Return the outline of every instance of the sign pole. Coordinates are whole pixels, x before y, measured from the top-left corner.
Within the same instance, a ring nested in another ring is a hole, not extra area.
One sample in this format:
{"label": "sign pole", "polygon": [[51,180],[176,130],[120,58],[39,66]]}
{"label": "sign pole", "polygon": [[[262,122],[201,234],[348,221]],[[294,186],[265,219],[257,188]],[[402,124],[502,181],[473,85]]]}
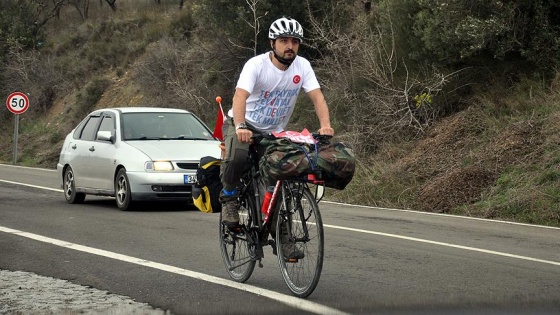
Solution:
{"label": "sign pole", "polygon": [[19,115],[24,113],[28,109],[29,105],[29,100],[28,96],[24,93],[20,92],[12,92],[8,97],[6,101],[6,105],[9,111],[15,115],[14,127],[13,148],[13,164],[16,165],[17,163],[17,150],[18,144],[19,122]]}
{"label": "sign pole", "polygon": [[14,129],[13,148],[13,164],[16,165],[17,165],[17,159],[18,143],[19,119],[19,115],[16,114],[15,117]]}

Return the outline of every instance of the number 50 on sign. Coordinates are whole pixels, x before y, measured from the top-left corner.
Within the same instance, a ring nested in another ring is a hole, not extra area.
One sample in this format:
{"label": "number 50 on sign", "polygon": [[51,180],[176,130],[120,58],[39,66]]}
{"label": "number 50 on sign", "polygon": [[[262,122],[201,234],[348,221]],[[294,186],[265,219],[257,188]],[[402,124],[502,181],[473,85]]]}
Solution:
{"label": "number 50 on sign", "polygon": [[21,92],[15,92],[11,94],[10,94],[8,98],[7,97],[6,105],[9,110],[13,113],[17,115],[22,114],[28,109],[29,105],[29,99],[26,94],[25,94]]}

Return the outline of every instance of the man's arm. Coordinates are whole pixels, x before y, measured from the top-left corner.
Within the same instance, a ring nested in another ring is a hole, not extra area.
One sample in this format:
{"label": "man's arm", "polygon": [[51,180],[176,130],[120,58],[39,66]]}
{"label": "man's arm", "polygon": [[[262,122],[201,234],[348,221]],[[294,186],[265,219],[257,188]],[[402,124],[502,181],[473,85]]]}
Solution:
{"label": "man's arm", "polygon": [[322,92],[320,88],[308,92],[307,94],[312,101],[314,105],[315,111],[319,120],[320,126],[319,131],[318,129],[319,134],[330,135],[334,135],[334,129],[331,127],[330,120],[329,110],[326,101]]}
{"label": "man's arm", "polygon": [[233,114],[234,124],[236,125],[242,122],[245,122],[246,106],[246,101],[248,98],[250,94],[246,91],[245,90],[240,88],[236,88],[233,98]]}
{"label": "man's arm", "polygon": [[[246,102],[251,93],[245,90],[240,88],[236,88],[233,98],[233,106],[232,104],[233,114],[234,126],[236,126],[240,123],[245,122],[246,106]],[[252,135],[251,131],[247,129],[237,129],[236,132],[239,142],[249,142]]]}

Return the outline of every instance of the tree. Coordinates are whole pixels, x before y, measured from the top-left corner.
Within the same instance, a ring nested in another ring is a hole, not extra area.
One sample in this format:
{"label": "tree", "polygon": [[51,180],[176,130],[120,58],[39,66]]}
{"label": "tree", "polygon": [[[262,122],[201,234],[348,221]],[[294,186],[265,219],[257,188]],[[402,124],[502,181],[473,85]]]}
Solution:
{"label": "tree", "polygon": [[114,12],[115,11],[117,10],[116,4],[116,0],[106,0],[106,1]]}
{"label": "tree", "polygon": [[8,0],[4,0],[0,2],[0,51],[3,57],[11,47],[18,47],[22,46],[25,49],[35,48],[38,43],[42,41],[43,35],[43,27],[51,18],[56,17],[59,12],[60,8],[64,5],[66,0],[26,0],[22,1]]}
{"label": "tree", "polygon": [[492,59],[508,61],[521,57],[533,62],[543,69],[550,69],[552,64],[557,66],[560,53],[560,20],[556,12],[560,11],[560,5],[559,1],[537,0],[489,1],[483,0],[416,0],[419,6],[419,10],[414,16],[414,34],[423,41],[423,58],[430,58],[435,62],[450,65],[470,63],[476,58],[481,57]]}
{"label": "tree", "polygon": [[[184,5],[184,0],[179,0],[179,9],[182,9]],[[162,1],[160,0],[155,0],[156,4],[160,5]]]}
{"label": "tree", "polygon": [[83,21],[84,21],[88,18],[89,10],[89,0],[68,0],[69,4],[73,5],[79,13],[82,20]]}
{"label": "tree", "polygon": [[52,1],[44,0],[26,0],[30,2],[33,12],[32,18],[36,27],[35,33],[48,22],[52,18],[58,16],[60,11],[61,7],[65,5],[67,0],[50,0]]}

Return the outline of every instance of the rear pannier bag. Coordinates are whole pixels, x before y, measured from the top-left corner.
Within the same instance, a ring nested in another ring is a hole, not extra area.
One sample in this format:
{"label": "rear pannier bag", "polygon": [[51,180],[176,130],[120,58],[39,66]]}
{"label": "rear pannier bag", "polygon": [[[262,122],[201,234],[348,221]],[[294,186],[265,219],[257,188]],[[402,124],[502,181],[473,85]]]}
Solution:
{"label": "rear pannier bag", "polygon": [[320,170],[321,179],[325,181],[325,186],[336,189],[342,190],[349,184],[353,177],[355,170],[355,160],[354,153],[351,147],[340,142],[335,142],[325,145],[319,145],[316,155],[314,145],[296,143],[284,138],[278,138],[276,139],[263,139],[260,144],[265,147],[264,154],[261,159],[259,165],[262,176],[268,181],[283,180],[293,178],[305,173],[310,173],[315,169]]}
{"label": "rear pannier bag", "polygon": [[322,174],[321,179],[325,181],[325,186],[339,190],[343,190],[351,181],[355,172],[355,158],[353,150],[351,147],[341,142],[334,142],[327,145],[319,146],[318,153],[317,165]]}
{"label": "rear pannier bag", "polygon": [[216,213],[221,211],[221,205],[219,199],[219,195],[223,187],[220,178],[220,172],[221,160],[210,156],[207,156],[200,159],[199,165],[197,169],[197,181],[192,188],[192,196],[194,205],[201,211],[207,213]]}

